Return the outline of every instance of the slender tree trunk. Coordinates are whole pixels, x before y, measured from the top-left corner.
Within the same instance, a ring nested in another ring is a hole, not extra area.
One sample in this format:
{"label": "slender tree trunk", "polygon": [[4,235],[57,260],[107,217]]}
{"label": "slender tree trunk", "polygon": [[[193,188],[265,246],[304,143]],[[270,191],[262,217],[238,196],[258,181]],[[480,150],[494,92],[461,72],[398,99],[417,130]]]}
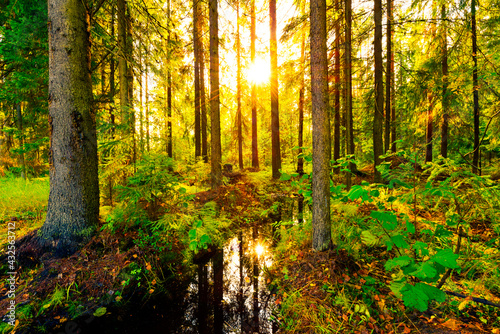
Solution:
{"label": "slender tree trunk", "polygon": [[243,147],[242,124],[241,96],[241,59],[240,30],[240,26],[239,19],[240,21],[239,10],[239,0],[236,1],[237,15],[237,33],[236,38],[237,60],[237,125],[238,147],[238,157],[239,167],[241,171],[243,168]]}
{"label": "slender tree trunk", "polygon": [[195,122],[194,126],[195,144],[195,158],[201,156],[201,127],[200,104],[200,76],[199,69],[200,65],[199,40],[200,38],[198,29],[199,29],[199,0],[193,0],[193,32],[194,54],[195,61],[194,64],[194,85],[195,107]]}
{"label": "slender tree trunk", "polygon": [[311,25],[310,29],[311,43],[311,80],[312,102],[313,144],[312,203],[313,249],[317,251],[323,251],[330,248],[331,244],[330,191],[330,153],[331,155],[330,133],[328,90],[327,42],[326,19],[326,0],[311,0],[310,7],[310,15]]}
{"label": "slender tree trunk", "polygon": [[[304,174],[303,162],[304,160],[302,156],[303,150],[302,151],[303,143],[303,129],[304,115],[305,93],[305,46],[306,34],[303,28],[301,35],[301,43],[300,64],[300,68],[301,72],[300,77],[299,100],[299,108],[298,139],[298,154],[299,156],[297,164],[297,171],[300,175]],[[301,15],[305,15],[305,1],[301,1]]]}
{"label": "slender tree trunk", "polygon": [[[202,154],[204,162],[207,163],[208,161],[208,154],[207,119],[207,115],[206,111],[207,107],[206,103],[205,86],[205,68],[204,45],[202,35],[203,37],[204,25],[204,18],[201,12],[198,21],[200,26],[198,30],[200,36],[199,41],[198,47],[200,55],[199,71],[200,75],[200,97],[201,119],[201,136]],[[200,5],[200,11],[203,11],[202,2]]]}
{"label": "slender tree trunk", "polygon": [[383,126],[382,128],[384,101],[383,71],[382,54],[382,0],[374,0],[374,16],[375,26],[374,49],[374,73],[375,105],[373,127],[373,141],[374,163],[374,182],[378,183],[382,181],[380,172],[377,169],[381,162],[380,156],[383,154]]}
{"label": "slender tree trunk", "polygon": [[217,0],[209,0],[210,37],[210,88],[211,92],[210,96],[211,118],[211,185],[212,189],[218,189],[222,184],[221,153],[220,111],[219,80],[219,63],[218,40],[218,13]]}
{"label": "slender tree trunk", "polygon": [[[345,125],[346,129],[345,142],[347,155],[354,155],[353,134],[353,125],[352,102],[352,64],[351,60],[352,46],[351,40],[352,30],[352,7],[351,0],[345,0],[345,19],[346,23],[345,42]],[[346,186],[348,190],[351,188],[351,172],[346,172]],[[353,172],[354,165],[349,162],[349,170]]]}
{"label": "slender tree trunk", "polygon": [[143,118],[144,112],[144,104],[143,95],[144,91],[143,82],[143,66],[142,55],[140,52],[139,57],[139,93],[140,91],[139,98],[139,124],[140,128],[139,135],[140,136],[139,140],[139,144],[141,155],[145,154],[144,153],[144,116]]}
{"label": "slender tree trunk", "polygon": [[[167,38],[167,60],[168,64],[167,69],[167,126],[167,142],[166,149],[168,157],[173,158],[173,146],[172,123],[172,85],[171,62],[170,40],[171,38],[170,33],[170,29],[169,27]],[[171,1],[167,0],[167,13],[168,19],[170,22],[171,8]]]}
{"label": "slender tree trunk", "polygon": [[128,83],[128,79],[127,75],[128,71],[128,66],[126,56],[127,56],[126,37],[127,39],[126,29],[127,25],[126,20],[126,0],[117,0],[118,28],[118,46],[119,56],[118,67],[120,86],[120,114],[123,122],[128,124],[129,102]]}
{"label": "slender tree trunk", "polygon": [[280,143],[279,107],[278,82],[278,75],[277,71],[278,67],[277,63],[277,46],[276,27],[277,23],[276,18],[276,0],[270,0],[269,4],[270,18],[270,47],[271,69],[270,88],[271,86],[271,126],[272,148],[272,177],[277,180],[280,176],[281,162]]}
{"label": "slender tree trunk", "polygon": [[388,151],[390,146],[391,124],[391,105],[392,101],[391,94],[391,90],[393,85],[392,78],[392,69],[393,71],[392,62],[393,58],[392,51],[392,4],[393,0],[387,0],[387,34],[386,38],[387,48],[386,75],[386,81],[385,112],[385,129],[384,152]]}
{"label": "slender tree trunk", "polygon": [[[338,161],[340,158],[340,91],[341,87],[340,80],[340,22],[341,18],[340,5],[340,0],[335,0],[335,11],[338,15],[335,23],[335,38],[334,61],[334,134],[333,157],[334,161]],[[334,170],[337,175],[340,171],[340,168],[335,168]]]}
{"label": "slender tree trunk", "polygon": [[55,249],[57,254],[64,255],[72,253],[92,235],[98,223],[99,211],[99,192],[96,126],[90,72],[90,18],[83,0],[48,0],[49,34],[49,123],[51,131],[50,156],[50,190],[46,220],[40,230],[40,244]]}
{"label": "slender tree trunk", "polygon": [[441,62],[442,72],[442,114],[441,137],[441,155],[446,159],[448,155],[448,132],[449,114],[448,91],[448,58],[447,41],[446,6],[444,3],[441,8],[442,46],[442,58]]}
{"label": "slender tree trunk", "polygon": [[[116,92],[115,85],[115,59],[114,54],[110,54],[110,69],[109,82],[110,86],[109,91],[109,113],[110,133],[109,133],[111,140],[115,140],[115,112],[114,105]],[[114,38],[115,36],[115,22],[116,8],[113,4],[111,7],[111,37]],[[112,177],[109,177],[108,184],[108,190],[107,190],[111,207],[113,207],[113,184]]]}
{"label": "slender tree trunk", "polygon": [[[252,168],[259,168],[258,148],[257,139],[257,111],[256,88],[256,84],[252,81],[251,88],[251,98],[252,120]],[[255,61],[255,49],[256,31],[255,0],[251,0],[251,48],[251,62],[254,63]]]}
{"label": "slender tree trunk", "polygon": [[425,162],[432,162],[433,152],[432,148],[433,130],[433,97],[431,92],[429,90],[428,95],[428,101],[427,120],[426,141],[426,153]]}
{"label": "slender tree trunk", "polygon": [[477,49],[476,6],[476,0],[472,0],[471,7],[471,16],[472,24],[471,22],[472,34],[472,47],[473,69],[473,90],[474,112],[474,149],[472,166],[472,172],[478,175],[482,174],[479,167],[479,158],[480,150],[479,146],[480,126],[479,103],[478,71],[477,58]]}
{"label": "slender tree trunk", "polygon": [[137,159],[136,129],[136,123],[135,110],[133,106],[134,102],[133,86],[134,80],[134,75],[132,63],[131,61],[133,52],[132,29],[132,21],[130,11],[130,9],[127,5],[126,12],[126,25],[127,29],[126,38],[126,56],[128,64],[127,67],[128,108],[127,114],[128,115],[130,134],[132,138],[131,160],[134,165],[134,172],[135,170],[135,163]]}
{"label": "slender tree trunk", "polygon": [[[17,126],[19,133],[19,148],[20,150],[24,150],[24,142],[23,123],[23,119],[22,112],[21,103],[17,103],[16,106],[16,120]],[[25,181],[26,179],[26,170],[25,157],[24,152],[23,152],[19,154],[19,163],[21,167],[21,176]]]}

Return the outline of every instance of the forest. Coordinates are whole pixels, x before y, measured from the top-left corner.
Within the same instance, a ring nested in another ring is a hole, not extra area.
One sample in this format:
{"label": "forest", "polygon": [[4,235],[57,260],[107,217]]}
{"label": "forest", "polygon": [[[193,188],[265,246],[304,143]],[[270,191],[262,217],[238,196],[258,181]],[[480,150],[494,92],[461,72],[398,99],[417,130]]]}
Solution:
{"label": "forest", "polygon": [[491,0],[163,0],[0,0],[0,280],[0,333],[350,333],[500,333],[500,2]]}

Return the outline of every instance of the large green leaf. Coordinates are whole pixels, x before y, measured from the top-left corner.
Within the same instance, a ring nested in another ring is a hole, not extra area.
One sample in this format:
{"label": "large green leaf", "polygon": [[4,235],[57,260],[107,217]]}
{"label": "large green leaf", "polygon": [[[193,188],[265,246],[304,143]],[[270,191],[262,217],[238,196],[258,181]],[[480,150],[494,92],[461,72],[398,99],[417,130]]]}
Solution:
{"label": "large green leaf", "polygon": [[453,268],[451,269],[459,268],[458,264],[456,262],[459,256],[458,254],[454,254],[452,250],[450,249],[445,249],[437,252],[431,259],[431,260],[436,262],[447,268]]}
{"label": "large green leaf", "polygon": [[408,256],[401,256],[387,261],[385,265],[385,269],[389,271],[390,270],[398,266],[403,267],[413,263],[413,259]]}
{"label": "large green leaf", "polygon": [[422,312],[427,310],[429,298],[425,292],[418,288],[410,284],[406,284],[401,291],[402,297],[404,304],[408,307],[415,308]]}
{"label": "large green leaf", "polygon": [[382,225],[385,229],[390,230],[394,230],[397,226],[397,217],[393,212],[387,211],[372,211],[370,215],[373,218],[378,220],[382,222]]}
{"label": "large green leaf", "polygon": [[429,298],[430,299],[435,300],[438,302],[444,302],[446,299],[446,293],[441,290],[433,286],[423,283],[418,283],[414,286],[418,289],[424,292]]}

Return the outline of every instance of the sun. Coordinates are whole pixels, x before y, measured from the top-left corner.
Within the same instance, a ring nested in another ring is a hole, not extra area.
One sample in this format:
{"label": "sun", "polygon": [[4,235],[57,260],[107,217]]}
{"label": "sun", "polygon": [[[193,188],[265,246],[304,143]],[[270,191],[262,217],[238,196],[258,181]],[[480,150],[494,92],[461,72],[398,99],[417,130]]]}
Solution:
{"label": "sun", "polygon": [[254,62],[250,66],[247,71],[247,77],[248,81],[254,83],[258,85],[268,82],[270,77],[270,62],[262,58],[256,58]]}

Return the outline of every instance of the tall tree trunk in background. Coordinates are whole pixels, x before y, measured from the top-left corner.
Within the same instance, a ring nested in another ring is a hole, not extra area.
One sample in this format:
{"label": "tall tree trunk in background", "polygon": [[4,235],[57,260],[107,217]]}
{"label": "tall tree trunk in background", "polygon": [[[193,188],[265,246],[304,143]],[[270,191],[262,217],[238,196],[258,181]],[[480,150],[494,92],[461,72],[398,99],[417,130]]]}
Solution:
{"label": "tall tree trunk in background", "polygon": [[441,155],[446,159],[448,155],[448,132],[449,114],[448,91],[448,60],[447,37],[447,26],[446,21],[447,17],[446,12],[446,6],[444,3],[441,8],[441,25],[442,31],[441,35],[442,39],[442,57],[441,61],[442,75],[442,113],[441,136]]}
{"label": "tall tree trunk in background", "polygon": [[375,100],[375,105],[373,127],[373,141],[374,163],[374,182],[378,183],[382,181],[380,172],[377,169],[381,162],[380,156],[383,154],[383,119],[384,99],[383,72],[382,47],[382,0],[374,0],[374,19],[375,23],[374,44],[374,78]]}
{"label": "tall tree trunk in background", "polygon": [[[255,82],[252,82],[251,87],[251,99],[252,121],[252,168],[259,168],[258,148],[257,137],[257,109],[256,90],[256,86]],[[255,51],[256,29],[255,2],[255,0],[251,0],[251,44],[250,49],[251,55],[251,59],[252,65],[255,61]]]}
{"label": "tall tree trunk in background", "polygon": [[[112,52],[110,55],[110,64],[109,85],[110,85],[108,98],[109,102],[109,115],[110,131],[109,135],[111,140],[115,140],[115,113],[114,104],[116,92],[115,85],[115,57]],[[111,29],[110,27],[111,35],[111,39],[115,38],[115,22],[116,8],[113,4],[111,7]],[[110,206],[113,207],[113,183],[111,175],[108,180],[107,191],[109,198]]]}
{"label": "tall tree trunk in background", "polygon": [[205,68],[204,43],[202,38],[204,29],[204,17],[202,13],[203,9],[203,2],[201,2],[199,7],[200,9],[200,15],[198,18],[199,28],[198,30],[200,38],[199,41],[198,48],[200,56],[199,69],[200,79],[200,98],[201,120],[201,142],[202,156],[205,163],[209,162],[208,161],[208,154],[207,119],[207,108],[205,90]]}
{"label": "tall tree trunk in background", "polygon": [[313,205],[312,212],[313,240],[312,246],[314,250],[321,251],[329,249],[331,245],[330,190],[330,156],[331,152],[328,92],[327,40],[326,21],[326,0],[311,0],[310,7],[310,24],[311,80],[312,105],[313,145],[312,200]]}
{"label": "tall tree trunk in background", "polygon": [[[305,93],[305,46],[306,34],[305,29],[302,29],[301,36],[301,42],[300,65],[300,69],[301,73],[300,76],[299,99],[299,103],[298,108],[299,108],[298,139],[298,154],[299,156],[297,164],[297,171],[301,176],[304,172],[303,163],[304,160],[302,156],[303,150],[302,151],[303,143],[303,129],[304,115]],[[305,14],[305,1],[302,1],[300,7],[301,5],[301,15],[304,16]]]}
{"label": "tall tree trunk in background", "polygon": [[272,148],[272,177],[276,179],[280,178],[281,161],[280,144],[279,106],[278,84],[277,45],[276,28],[277,24],[276,15],[276,0],[270,0],[269,4],[270,20],[270,48],[271,70],[270,80],[271,94],[271,126]]}
{"label": "tall tree trunk in background", "polygon": [[118,45],[119,59],[118,66],[120,86],[120,111],[122,123],[128,123],[129,106],[128,79],[127,75],[128,71],[128,66],[126,57],[127,55],[126,39],[127,37],[126,8],[126,4],[125,0],[117,0],[118,28]]}
{"label": "tall tree trunk in background", "polygon": [[200,76],[199,72],[200,62],[199,43],[200,37],[198,29],[199,29],[199,24],[198,22],[200,13],[199,12],[199,8],[200,0],[193,0],[193,33],[194,55],[195,62],[194,63],[194,87],[195,109],[194,125],[195,145],[195,157],[201,156],[201,128],[200,105]]}
{"label": "tall tree trunk in background", "polygon": [[[345,142],[347,155],[354,155],[353,134],[353,125],[352,102],[352,64],[351,60],[352,46],[351,40],[352,30],[352,7],[351,0],[345,0],[345,22],[346,26],[345,39],[345,119],[346,129]],[[351,172],[346,172],[346,186],[348,190],[351,188],[351,173],[354,169],[354,164],[349,163],[349,169]]]}
{"label": "tall tree trunk in background", "polygon": [[[334,161],[338,161],[340,158],[340,91],[341,87],[340,80],[340,22],[341,18],[340,5],[340,0],[335,0],[335,12],[337,16],[335,23],[335,38],[334,61],[334,129],[333,152],[333,157]],[[335,168],[334,170],[337,175],[340,171],[340,168]]]}
{"label": "tall tree trunk in background", "polygon": [[385,129],[384,152],[388,151],[390,147],[390,143],[391,127],[392,122],[391,117],[391,107],[392,101],[391,94],[391,90],[393,86],[392,77],[393,64],[392,45],[392,4],[393,0],[387,0],[387,16],[386,41],[387,49],[386,72],[386,81],[385,112]]}
{"label": "tall tree trunk in background", "polygon": [[135,124],[136,126],[135,110],[133,106],[134,102],[133,85],[134,79],[134,75],[132,63],[133,46],[132,35],[133,37],[132,28],[132,21],[130,12],[130,8],[128,5],[126,8],[126,25],[127,29],[126,38],[126,58],[128,63],[127,70],[127,77],[128,99],[128,118],[130,129],[130,134],[132,138],[132,145],[131,160],[134,165],[134,172],[135,170],[135,163],[137,159],[136,129]]}
{"label": "tall tree trunk in background", "polygon": [[237,126],[238,148],[238,157],[239,167],[241,171],[243,168],[243,148],[242,125],[242,121],[241,98],[241,58],[240,32],[239,13],[239,0],[236,1],[237,15],[237,33],[236,38],[237,60]]}
{"label": "tall tree trunk in background", "polygon": [[145,117],[146,137],[146,148],[147,152],[150,152],[150,132],[149,111],[149,98],[148,71],[149,69],[148,64],[146,61],[145,68]]}
{"label": "tall tree trunk in background", "polygon": [[427,119],[426,140],[426,151],[425,162],[432,162],[433,156],[432,140],[433,138],[433,96],[431,91],[430,91],[426,94],[428,94],[428,102]]}
{"label": "tall tree trunk in background", "polygon": [[[17,103],[16,106],[16,120],[17,126],[19,133],[19,148],[20,150],[24,150],[24,142],[23,123],[23,119],[22,112],[21,103]],[[19,163],[22,169],[21,170],[21,177],[26,180],[26,171],[25,156],[23,152],[19,154]]]}
{"label": "tall tree trunk in background", "polygon": [[220,106],[219,83],[219,63],[218,40],[218,13],[217,0],[209,0],[210,39],[210,86],[211,130],[211,185],[212,189],[218,189],[222,184],[221,153],[221,141],[220,118]]}
{"label": "tall tree trunk in background", "polygon": [[[172,124],[172,88],[171,61],[170,40],[171,38],[170,33],[170,29],[169,27],[167,38],[167,120],[167,142],[166,149],[168,157],[173,158],[173,147]],[[171,8],[171,1],[167,0],[167,17],[170,22]]]}
{"label": "tall tree trunk in background", "polygon": [[479,111],[478,76],[477,53],[477,44],[476,11],[476,0],[472,0],[471,7],[471,16],[472,24],[471,22],[472,34],[472,47],[473,69],[473,90],[474,112],[473,116],[474,120],[474,149],[472,166],[472,172],[476,174],[480,175],[481,173],[479,166],[479,160],[480,150],[479,145],[480,125],[479,121],[480,121]]}
{"label": "tall tree trunk in background", "polygon": [[97,142],[95,116],[95,112],[92,107],[93,99],[90,71],[90,41],[89,18],[84,1],[78,0],[48,0],[49,34],[49,121],[51,130],[50,157],[50,191],[46,219],[40,230],[40,243],[51,248],[61,255],[71,254],[90,237],[98,224],[99,210],[99,196]]}
{"label": "tall tree trunk in background", "polygon": [[139,50],[139,70],[138,68],[139,75],[138,77],[139,83],[139,130],[140,128],[139,135],[139,150],[142,156],[144,154],[144,116],[143,118],[144,112],[144,102],[143,95],[144,91],[143,68],[143,56],[140,47]]}

